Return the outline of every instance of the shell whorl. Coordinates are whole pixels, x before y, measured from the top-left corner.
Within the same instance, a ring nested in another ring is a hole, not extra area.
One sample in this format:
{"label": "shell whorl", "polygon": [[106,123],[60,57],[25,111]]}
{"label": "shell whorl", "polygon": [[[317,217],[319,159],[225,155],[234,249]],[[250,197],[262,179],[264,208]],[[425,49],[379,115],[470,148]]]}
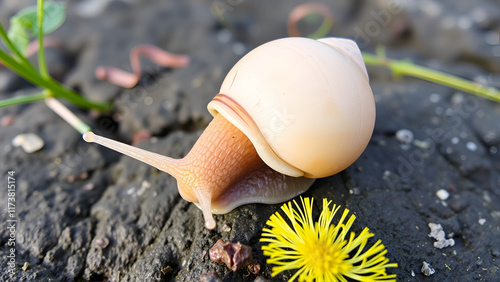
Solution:
{"label": "shell whorl", "polygon": [[217,94],[207,106],[212,115],[221,114],[248,137],[254,146],[261,159],[269,166],[275,170],[283,174],[296,177],[303,176],[303,172],[282,160],[272,149],[255,122],[245,109],[236,101],[227,95],[223,94]]}
{"label": "shell whorl", "polygon": [[359,50],[354,42],[348,39],[326,38],[316,40],[304,38],[285,38],[272,41],[258,47],[243,57],[230,71],[222,84],[220,92],[207,107],[212,115],[220,113],[244,133],[252,142],[264,162],[277,171],[292,176],[304,176],[314,178],[330,176],[341,171],[353,163],[361,154],[369,142],[373,130],[375,117],[375,105],[366,70]]}

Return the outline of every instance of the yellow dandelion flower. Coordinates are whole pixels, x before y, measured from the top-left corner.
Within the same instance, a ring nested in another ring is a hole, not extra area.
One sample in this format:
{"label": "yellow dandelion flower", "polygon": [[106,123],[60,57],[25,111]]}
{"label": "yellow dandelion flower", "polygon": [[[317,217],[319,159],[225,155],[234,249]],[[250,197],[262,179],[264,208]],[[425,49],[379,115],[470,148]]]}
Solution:
{"label": "yellow dandelion flower", "polygon": [[354,215],[350,216],[346,223],[349,210],[345,209],[337,225],[331,223],[340,206],[334,205],[330,211],[331,200],[323,199],[323,209],[317,223],[312,220],[313,199],[301,197],[302,209],[294,199],[295,210],[291,201],[281,207],[291,225],[285,220],[279,212],[274,213],[267,222],[271,229],[264,228],[260,241],[270,243],[262,247],[263,253],[269,258],[266,263],[278,265],[272,268],[272,277],[285,270],[299,269],[291,278],[290,282],[298,278],[301,281],[346,281],[350,279],[361,281],[395,281],[396,274],[388,275],[385,269],[389,267],[397,267],[397,263],[389,263],[389,259],[384,256],[387,252],[384,245],[379,240],[372,246],[363,252],[369,238],[374,236],[367,227],[356,237],[354,232],[348,233],[355,219]]}

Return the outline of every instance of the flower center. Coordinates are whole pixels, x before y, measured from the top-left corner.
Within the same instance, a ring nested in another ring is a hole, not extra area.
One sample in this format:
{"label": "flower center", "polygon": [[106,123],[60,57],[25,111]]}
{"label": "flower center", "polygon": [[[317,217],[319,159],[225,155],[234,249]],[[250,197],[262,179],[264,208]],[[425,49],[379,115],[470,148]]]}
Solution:
{"label": "flower center", "polygon": [[324,275],[324,274],[329,273],[333,275],[344,273],[348,270],[350,266],[343,261],[349,256],[342,252],[342,246],[335,245],[330,243],[323,239],[318,238],[312,242],[305,247],[304,252],[302,252],[306,267],[316,273]]}

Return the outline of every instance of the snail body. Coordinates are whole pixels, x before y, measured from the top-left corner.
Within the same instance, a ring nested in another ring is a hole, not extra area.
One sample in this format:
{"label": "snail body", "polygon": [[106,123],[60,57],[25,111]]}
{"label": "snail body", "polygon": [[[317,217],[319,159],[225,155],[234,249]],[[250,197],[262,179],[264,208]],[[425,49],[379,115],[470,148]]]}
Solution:
{"label": "snail body", "polygon": [[223,82],[220,91],[208,105],[208,110],[214,117],[189,153],[182,159],[174,159],[129,146],[88,132],[84,134],[85,141],[98,143],[152,165],[176,177],[180,194],[184,199],[197,204],[203,212],[206,228],[213,229],[216,225],[211,213],[226,213],[238,206],[249,203],[279,203],[290,199],[307,190],[316,178],[329,176],[338,173],[353,163],[361,154],[367,145],[373,131],[375,116],[375,106],[365,66],[357,45],[351,40],[335,38],[326,38],[315,40],[304,38],[285,38],[272,41],[258,47],[247,54],[231,69]]}

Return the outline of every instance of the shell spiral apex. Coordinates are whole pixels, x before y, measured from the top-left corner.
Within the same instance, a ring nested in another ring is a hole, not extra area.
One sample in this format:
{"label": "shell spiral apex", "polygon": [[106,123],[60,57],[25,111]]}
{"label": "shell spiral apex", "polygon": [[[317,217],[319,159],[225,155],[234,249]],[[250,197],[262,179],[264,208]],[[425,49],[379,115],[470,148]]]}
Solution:
{"label": "shell spiral apex", "polygon": [[353,163],[361,154],[366,147],[373,131],[375,119],[375,105],[366,69],[359,48],[352,40],[339,38],[323,38],[318,40],[294,37],[275,40],[262,45],[248,53],[230,70],[221,87],[220,92],[209,104],[208,108],[212,115],[219,113],[239,129],[250,139],[262,160],[276,171],[292,176],[304,176],[314,178],[330,176],[341,171]]}

